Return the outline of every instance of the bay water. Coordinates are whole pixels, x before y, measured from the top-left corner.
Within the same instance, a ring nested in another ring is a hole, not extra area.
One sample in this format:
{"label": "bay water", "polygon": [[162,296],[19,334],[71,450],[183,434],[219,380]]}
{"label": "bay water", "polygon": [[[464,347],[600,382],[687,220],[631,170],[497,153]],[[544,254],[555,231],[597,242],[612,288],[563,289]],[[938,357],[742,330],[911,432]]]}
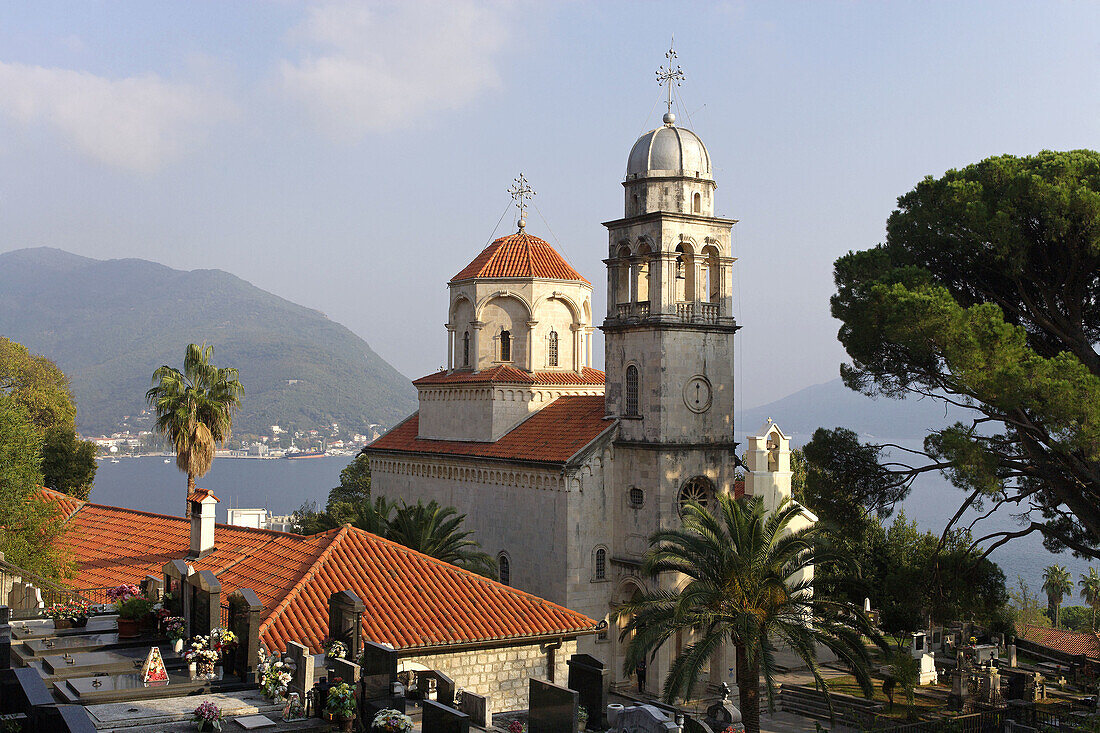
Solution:
{"label": "bay water", "polygon": [[[271,514],[289,514],[306,502],[312,501],[324,506],[330,489],[339,484],[339,472],[353,459],[349,456],[274,460],[218,458],[199,485],[212,491],[221,501],[217,508],[218,522],[225,522],[228,507],[267,508]],[[177,516],[182,515],[186,493],[186,476],[177,469],[172,458],[166,464],[163,456],[100,460],[91,502]],[[1074,585],[1074,596],[1066,599],[1066,605],[1080,604],[1077,594],[1077,578],[1088,569],[1089,562],[1074,558],[1069,552],[1055,555],[1046,551],[1037,534],[1012,541],[992,552],[991,558],[1001,566],[1010,587],[1015,587],[1017,576],[1023,577],[1032,592],[1041,596],[1042,572],[1046,566],[1057,563],[1069,568]],[[927,474],[919,479],[911,494],[901,505],[909,519],[938,535],[964,498],[963,493],[937,474]],[[995,517],[980,523],[976,529],[976,536],[999,530],[1014,530],[1018,528],[1004,508]],[[972,511],[964,520],[964,525],[977,515]]]}

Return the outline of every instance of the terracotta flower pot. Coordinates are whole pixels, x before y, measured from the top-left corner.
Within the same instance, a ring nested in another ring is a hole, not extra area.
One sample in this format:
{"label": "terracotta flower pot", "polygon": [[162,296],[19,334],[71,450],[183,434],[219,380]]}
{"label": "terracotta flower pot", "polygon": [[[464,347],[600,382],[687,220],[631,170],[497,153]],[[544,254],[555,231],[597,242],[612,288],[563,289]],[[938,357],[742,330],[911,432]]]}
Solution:
{"label": "terracotta flower pot", "polygon": [[133,619],[125,619],[120,617],[117,621],[118,635],[121,638],[134,638],[140,636],[140,622]]}
{"label": "terracotta flower pot", "polygon": [[340,718],[339,721],[341,731],[345,731],[351,733],[354,731],[354,716],[349,718]]}

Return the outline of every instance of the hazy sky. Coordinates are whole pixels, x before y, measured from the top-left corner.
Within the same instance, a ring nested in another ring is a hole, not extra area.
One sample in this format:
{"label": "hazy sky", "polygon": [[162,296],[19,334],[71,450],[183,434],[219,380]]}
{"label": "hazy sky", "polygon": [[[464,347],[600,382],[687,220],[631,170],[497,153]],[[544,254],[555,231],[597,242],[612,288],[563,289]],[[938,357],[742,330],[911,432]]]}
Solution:
{"label": "hazy sky", "polygon": [[[44,244],[99,258],[142,257],[180,268],[220,268],[349,326],[407,376],[421,376],[445,363],[446,282],[484,247],[510,201],[505,189],[522,169],[538,194],[527,230],[553,243],[596,286],[595,313],[604,313],[606,233],[600,222],[622,216],[622,178],[630,146],[663,112],[654,75],[673,33],[683,70],[681,121],[702,135],[714,161],[719,215],[734,217],[735,305],[739,322],[738,397],[746,408],[835,377],[844,355],[828,312],[832,262],[840,253],[880,242],[895,199],[921,179],[996,154],[1100,146],[1100,2],[509,3],[52,2],[0,2],[0,251]],[[513,228],[510,212],[495,233]]]}

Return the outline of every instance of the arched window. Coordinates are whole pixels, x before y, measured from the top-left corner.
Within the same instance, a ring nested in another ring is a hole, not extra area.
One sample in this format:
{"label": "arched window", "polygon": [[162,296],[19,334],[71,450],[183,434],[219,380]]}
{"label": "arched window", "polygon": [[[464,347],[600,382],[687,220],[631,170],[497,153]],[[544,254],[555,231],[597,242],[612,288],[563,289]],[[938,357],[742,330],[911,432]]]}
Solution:
{"label": "arched window", "polygon": [[548,347],[548,362],[550,367],[557,367],[559,364],[559,356],[558,335],[555,330],[551,330],[549,334]]}
{"label": "arched window", "polygon": [[637,487],[632,487],[629,492],[629,502],[632,507],[641,507],[644,502],[644,491]]}
{"label": "arched window", "polygon": [[705,508],[709,506],[713,492],[711,483],[706,477],[699,476],[689,480],[681,489],[678,498],[679,510],[682,514],[684,510],[689,503],[694,502]]}
{"label": "arched window", "polygon": [[637,366],[632,364],[627,367],[625,381],[625,413],[629,416],[637,416],[639,413],[639,374]]}
{"label": "arched window", "polygon": [[463,339],[463,354],[464,358],[463,360],[464,366],[470,366],[470,336],[468,331],[465,331]]}
{"label": "arched window", "polygon": [[601,547],[595,550],[594,557],[594,578],[597,580],[606,580],[606,549]]}
{"label": "arched window", "polygon": [[505,585],[510,585],[510,560],[507,554],[502,552],[498,556],[498,574],[499,582]]}
{"label": "arched window", "polygon": [[512,358],[511,353],[511,336],[509,331],[503,330],[500,335],[500,361],[511,361]]}
{"label": "arched window", "polygon": [[693,197],[693,213],[701,213],[701,194],[697,192]]}

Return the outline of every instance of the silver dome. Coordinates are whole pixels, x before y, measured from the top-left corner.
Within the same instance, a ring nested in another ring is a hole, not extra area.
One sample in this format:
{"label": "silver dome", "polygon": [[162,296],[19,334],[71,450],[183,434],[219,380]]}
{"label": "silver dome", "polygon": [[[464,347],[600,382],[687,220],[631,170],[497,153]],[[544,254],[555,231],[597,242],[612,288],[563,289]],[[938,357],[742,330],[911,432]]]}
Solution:
{"label": "silver dome", "polygon": [[711,178],[711,166],[709,154],[701,139],[692,131],[669,124],[655,129],[642,135],[633,146],[628,159],[627,178],[640,177],[651,175],[683,175],[691,177]]}

